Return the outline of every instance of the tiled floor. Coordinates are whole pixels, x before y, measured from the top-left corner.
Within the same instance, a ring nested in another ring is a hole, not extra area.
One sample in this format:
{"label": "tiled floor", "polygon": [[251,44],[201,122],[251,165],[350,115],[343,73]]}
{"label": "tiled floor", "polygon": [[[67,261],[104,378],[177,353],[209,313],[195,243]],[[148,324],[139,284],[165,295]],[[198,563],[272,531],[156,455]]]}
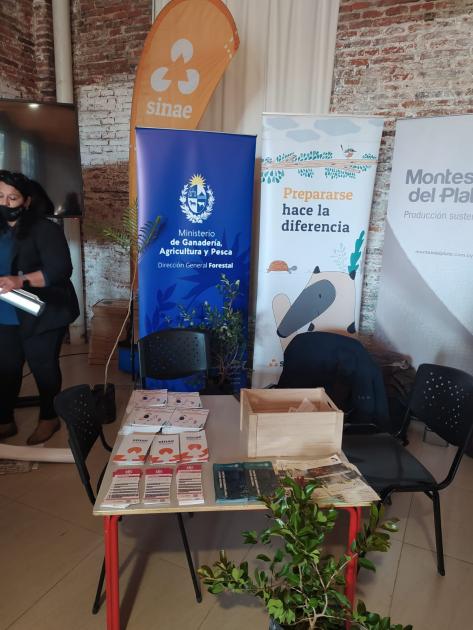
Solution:
{"label": "tiled floor", "polygon": [[[91,630],[105,627],[105,606],[93,617],[90,610],[103,552],[100,519],[94,518],[73,464],[41,464],[38,471],[0,477],[0,630]],[[393,538],[391,551],[376,558],[377,574],[360,574],[358,594],[371,609],[390,615],[398,623],[412,623],[416,630],[465,630],[471,627],[471,598],[473,591],[473,459],[465,456],[454,484],[441,494],[446,560],[446,577],[439,577],[436,571],[431,503],[425,496],[397,495],[388,513],[401,519],[400,530]],[[120,526],[121,592],[122,629],[133,630],[157,629],[162,630],[267,630],[267,616],[259,604],[245,596],[224,596],[217,598],[205,592],[202,604],[196,604],[174,515],[126,518]],[[196,564],[211,563],[224,546],[232,558],[244,558],[248,551],[241,541],[240,530],[263,527],[264,513],[205,513],[187,521],[188,533]],[[103,383],[103,368],[87,366],[86,346],[66,346],[64,352],[71,355],[62,359],[64,387],[83,382]],[[419,427],[412,426],[411,447],[439,476],[446,468],[454,449],[423,443]],[[16,412],[20,433],[10,443],[23,444],[35,423],[36,408],[24,408]],[[116,371],[110,377],[115,384],[120,415],[131,389],[130,376]],[[93,471],[100,471],[105,453],[98,448],[91,453]],[[50,440],[47,446],[66,447],[65,427]],[[342,524],[333,545],[341,549],[344,532]],[[25,380],[24,393],[34,393],[30,375]],[[104,428],[111,441],[117,429],[117,423]]]}

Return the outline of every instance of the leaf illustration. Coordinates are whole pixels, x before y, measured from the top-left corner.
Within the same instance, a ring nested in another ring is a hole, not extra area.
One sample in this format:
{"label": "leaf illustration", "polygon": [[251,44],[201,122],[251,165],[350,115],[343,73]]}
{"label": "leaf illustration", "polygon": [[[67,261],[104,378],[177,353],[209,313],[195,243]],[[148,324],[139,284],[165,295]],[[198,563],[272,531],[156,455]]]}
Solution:
{"label": "leaf illustration", "polygon": [[348,268],[348,273],[356,272],[359,266],[358,262],[361,256],[361,252],[365,234],[364,230],[362,230],[358,238],[356,239],[354,252],[350,256],[350,264]]}

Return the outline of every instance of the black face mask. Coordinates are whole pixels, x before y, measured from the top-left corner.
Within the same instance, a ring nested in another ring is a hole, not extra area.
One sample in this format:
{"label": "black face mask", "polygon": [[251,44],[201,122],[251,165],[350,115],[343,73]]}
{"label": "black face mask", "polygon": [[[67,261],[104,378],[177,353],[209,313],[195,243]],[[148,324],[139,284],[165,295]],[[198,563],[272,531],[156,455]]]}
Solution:
{"label": "black face mask", "polygon": [[18,220],[20,216],[25,209],[25,206],[11,207],[3,205],[0,205],[0,214],[6,221],[11,222]]}

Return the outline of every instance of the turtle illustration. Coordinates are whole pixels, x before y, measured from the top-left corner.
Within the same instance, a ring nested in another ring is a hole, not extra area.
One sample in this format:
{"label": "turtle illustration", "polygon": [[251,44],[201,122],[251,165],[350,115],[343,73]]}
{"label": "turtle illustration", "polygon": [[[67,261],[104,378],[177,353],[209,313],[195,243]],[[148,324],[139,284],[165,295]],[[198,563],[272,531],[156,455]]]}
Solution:
{"label": "turtle illustration", "polygon": [[342,150],[347,158],[351,158],[356,151],[355,149],[349,146],[346,148],[343,147],[343,145],[340,145]]}
{"label": "turtle illustration", "polygon": [[297,266],[293,266],[289,267],[287,262],[282,260],[276,260],[271,262],[267,270],[268,273],[272,271],[282,272],[286,272],[290,273],[297,270]]}

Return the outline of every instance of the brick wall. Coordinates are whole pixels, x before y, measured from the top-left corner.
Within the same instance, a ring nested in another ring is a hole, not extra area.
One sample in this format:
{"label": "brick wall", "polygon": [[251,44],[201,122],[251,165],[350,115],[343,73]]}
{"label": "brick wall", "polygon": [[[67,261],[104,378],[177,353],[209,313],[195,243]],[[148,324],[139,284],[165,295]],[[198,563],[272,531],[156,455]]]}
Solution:
{"label": "brick wall", "polygon": [[51,0],[1,0],[0,5],[0,96],[6,98],[17,98],[37,100],[55,100],[55,92]]}
{"label": "brick wall", "polygon": [[83,227],[84,245],[86,308],[90,317],[92,305],[100,299],[126,297],[129,284],[129,259],[113,245],[104,243],[101,233],[102,227],[119,225],[121,213],[128,204],[128,164],[129,126],[134,76],[144,42],[151,25],[151,0],[135,0],[131,3],[117,0],[72,0],[73,57],[75,94],[79,118],[79,128],[85,192],[85,219]]}
{"label": "brick wall", "polygon": [[32,19],[32,36],[34,52],[35,91],[37,100],[48,101],[56,101],[56,92],[54,62],[54,42],[52,22],[52,11],[51,0],[33,0],[31,3],[33,12]]}
{"label": "brick wall", "polygon": [[[368,336],[373,330],[381,261],[395,117],[473,112],[472,62],[473,0],[341,0],[331,110],[336,113],[379,114],[386,119],[376,183],[367,249],[361,328]],[[126,294],[129,267],[126,258],[112,247],[106,247],[88,223],[93,222],[99,225],[116,224],[127,201],[127,171],[129,118],[134,75],[144,41],[151,24],[151,0],[72,0],[72,26],[75,97],[79,114],[81,152],[84,174],[86,220],[84,230],[85,281],[88,313],[92,304],[102,297],[120,297]],[[54,99],[54,62],[52,54],[51,0],[0,0],[0,97]]]}
{"label": "brick wall", "polygon": [[384,116],[386,120],[376,182],[367,248],[362,306],[361,332],[369,335],[373,333],[381,263],[395,123],[395,118],[468,113],[473,112],[472,57],[473,0],[437,0],[428,2],[420,0],[341,0],[331,107],[331,111],[337,113],[372,114]]}

